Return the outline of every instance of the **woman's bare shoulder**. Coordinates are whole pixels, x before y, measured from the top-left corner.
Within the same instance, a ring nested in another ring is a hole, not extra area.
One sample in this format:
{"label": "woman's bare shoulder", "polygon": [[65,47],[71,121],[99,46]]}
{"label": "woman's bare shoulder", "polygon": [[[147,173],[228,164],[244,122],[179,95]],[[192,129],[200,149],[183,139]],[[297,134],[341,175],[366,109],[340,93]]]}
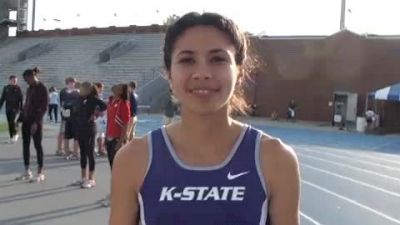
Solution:
{"label": "woman's bare shoulder", "polygon": [[298,182],[299,176],[299,169],[298,160],[295,152],[293,148],[283,142],[279,139],[265,134],[263,134],[261,139],[260,148],[260,153],[261,167],[264,177],[267,182],[268,189],[273,191],[281,188],[281,185],[294,185]]}
{"label": "woman's bare shoulder", "polygon": [[292,147],[288,145],[283,142],[278,138],[263,133],[261,139],[261,155],[263,155],[266,157],[273,157],[274,161],[278,160],[281,162],[293,163],[297,162],[297,157],[295,152]]}
{"label": "woman's bare shoulder", "polygon": [[123,176],[127,182],[132,182],[131,185],[135,186],[136,191],[139,191],[145,177],[148,168],[149,162],[149,146],[148,136],[135,138],[119,150],[116,155],[113,167],[118,167],[119,175]]}

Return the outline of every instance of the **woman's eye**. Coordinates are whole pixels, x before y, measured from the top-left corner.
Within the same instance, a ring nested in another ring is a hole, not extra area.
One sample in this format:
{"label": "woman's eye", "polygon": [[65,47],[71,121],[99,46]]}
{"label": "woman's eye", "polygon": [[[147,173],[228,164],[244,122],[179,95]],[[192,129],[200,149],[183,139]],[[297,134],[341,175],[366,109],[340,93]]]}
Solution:
{"label": "woman's eye", "polygon": [[216,56],[211,58],[211,62],[216,63],[223,63],[228,61],[223,57]]}
{"label": "woman's eye", "polygon": [[186,58],[182,58],[177,62],[184,64],[192,64],[196,61],[192,58],[188,58],[190,57]]}

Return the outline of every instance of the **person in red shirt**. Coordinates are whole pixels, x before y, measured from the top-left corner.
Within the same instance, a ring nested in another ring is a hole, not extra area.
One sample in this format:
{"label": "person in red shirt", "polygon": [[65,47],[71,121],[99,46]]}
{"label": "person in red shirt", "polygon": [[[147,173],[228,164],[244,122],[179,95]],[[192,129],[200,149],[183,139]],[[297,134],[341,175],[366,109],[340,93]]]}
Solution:
{"label": "person in red shirt", "polygon": [[128,91],[128,85],[124,84],[119,84],[112,87],[113,96],[109,98],[107,109],[107,126],[106,135],[107,139],[106,144],[106,148],[110,165],[112,169],[113,160],[118,148],[122,146],[128,140],[127,127],[131,115]]}
{"label": "person in red shirt", "polygon": [[[129,131],[127,130],[131,115],[129,98],[128,85],[126,84],[119,84],[112,87],[112,91],[113,95],[109,99],[107,107],[107,118],[106,141],[106,149],[111,169],[112,169],[113,163],[114,158],[117,152],[121,147],[124,144],[128,141]],[[106,207],[110,206],[110,198],[108,194],[102,201],[102,205]]]}

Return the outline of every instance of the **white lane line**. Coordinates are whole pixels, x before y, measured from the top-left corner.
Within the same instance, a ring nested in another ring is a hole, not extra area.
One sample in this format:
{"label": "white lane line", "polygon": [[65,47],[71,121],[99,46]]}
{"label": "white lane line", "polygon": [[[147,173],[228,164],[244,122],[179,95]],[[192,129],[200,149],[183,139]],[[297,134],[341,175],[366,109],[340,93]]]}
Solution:
{"label": "white lane line", "polygon": [[312,218],[300,211],[300,215],[304,218],[312,223],[312,224],[317,225],[323,225]]}
{"label": "white lane line", "polygon": [[318,151],[309,149],[301,149],[301,151],[311,152],[319,154],[331,156],[331,157],[343,159],[350,160],[353,162],[357,162],[370,165],[387,169],[392,171],[396,171],[400,172],[400,168],[389,166],[377,163],[367,161],[359,159],[355,159],[354,157],[342,156],[331,153]]}
{"label": "white lane line", "polygon": [[341,175],[322,169],[316,167],[303,163],[301,163],[301,166],[309,168],[326,174],[340,178],[357,184],[382,192],[395,197],[400,198],[400,194],[377,186],[353,179],[352,178]]}
{"label": "white lane line", "polygon": [[381,149],[385,146],[388,146],[396,144],[397,143],[388,142],[390,143],[386,143],[374,146],[372,149],[377,150]]}
{"label": "white lane line", "polygon": [[351,156],[355,156],[360,158],[369,159],[376,161],[378,160],[394,164],[400,165],[400,155],[396,156],[390,155],[391,157],[395,157],[399,158],[397,160],[393,159],[382,158],[382,156],[388,156],[388,154],[383,153],[379,153],[371,151],[363,150],[337,150],[336,148],[321,146],[312,146],[302,145],[298,145],[294,148],[298,147],[302,149],[312,148],[319,151],[330,151],[334,152],[338,154],[343,154]]}
{"label": "white lane line", "polygon": [[365,173],[371,174],[374,175],[388,179],[395,181],[400,183],[400,179],[398,178],[383,174],[373,171],[365,169],[352,166],[342,163],[335,162],[317,157],[313,156],[309,156],[298,152],[296,154],[299,156],[306,158],[308,158],[324,162],[339,166],[355,170]]}
{"label": "white lane line", "polygon": [[388,215],[377,210],[373,209],[354,200],[341,195],[317,185],[305,180],[302,180],[302,183],[310,186],[314,188],[336,197],[353,204],[368,211],[373,213],[377,215],[393,222],[397,224],[400,224],[400,220],[398,220]]}

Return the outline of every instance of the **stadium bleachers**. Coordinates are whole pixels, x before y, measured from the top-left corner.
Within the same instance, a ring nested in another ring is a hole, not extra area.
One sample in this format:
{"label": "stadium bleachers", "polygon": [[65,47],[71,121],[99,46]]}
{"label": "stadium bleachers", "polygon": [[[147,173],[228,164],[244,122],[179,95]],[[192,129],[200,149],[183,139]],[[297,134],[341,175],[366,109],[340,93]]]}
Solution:
{"label": "stadium bleachers", "polygon": [[[4,41],[0,42],[0,87],[3,87],[8,81],[8,76],[14,74],[22,80],[21,74],[25,69],[37,66],[41,69],[42,73],[40,79],[49,87],[54,85],[59,88],[64,87],[64,79],[69,76],[75,76],[81,81],[100,81],[106,84],[106,93],[113,84],[135,80],[138,84],[139,88],[144,86],[150,82],[155,80],[160,76],[162,63],[162,47],[163,33],[133,33],[131,34],[95,35],[80,36],[25,38],[10,38]],[[135,46],[119,57],[113,58],[107,62],[100,62],[99,55],[103,51],[119,42],[128,40],[134,41]],[[50,43],[52,47],[51,50],[24,60],[18,60],[18,55],[25,50],[37,46],[42,43]],[[21,86],[25,88],[24,82],[20,82]]]}

